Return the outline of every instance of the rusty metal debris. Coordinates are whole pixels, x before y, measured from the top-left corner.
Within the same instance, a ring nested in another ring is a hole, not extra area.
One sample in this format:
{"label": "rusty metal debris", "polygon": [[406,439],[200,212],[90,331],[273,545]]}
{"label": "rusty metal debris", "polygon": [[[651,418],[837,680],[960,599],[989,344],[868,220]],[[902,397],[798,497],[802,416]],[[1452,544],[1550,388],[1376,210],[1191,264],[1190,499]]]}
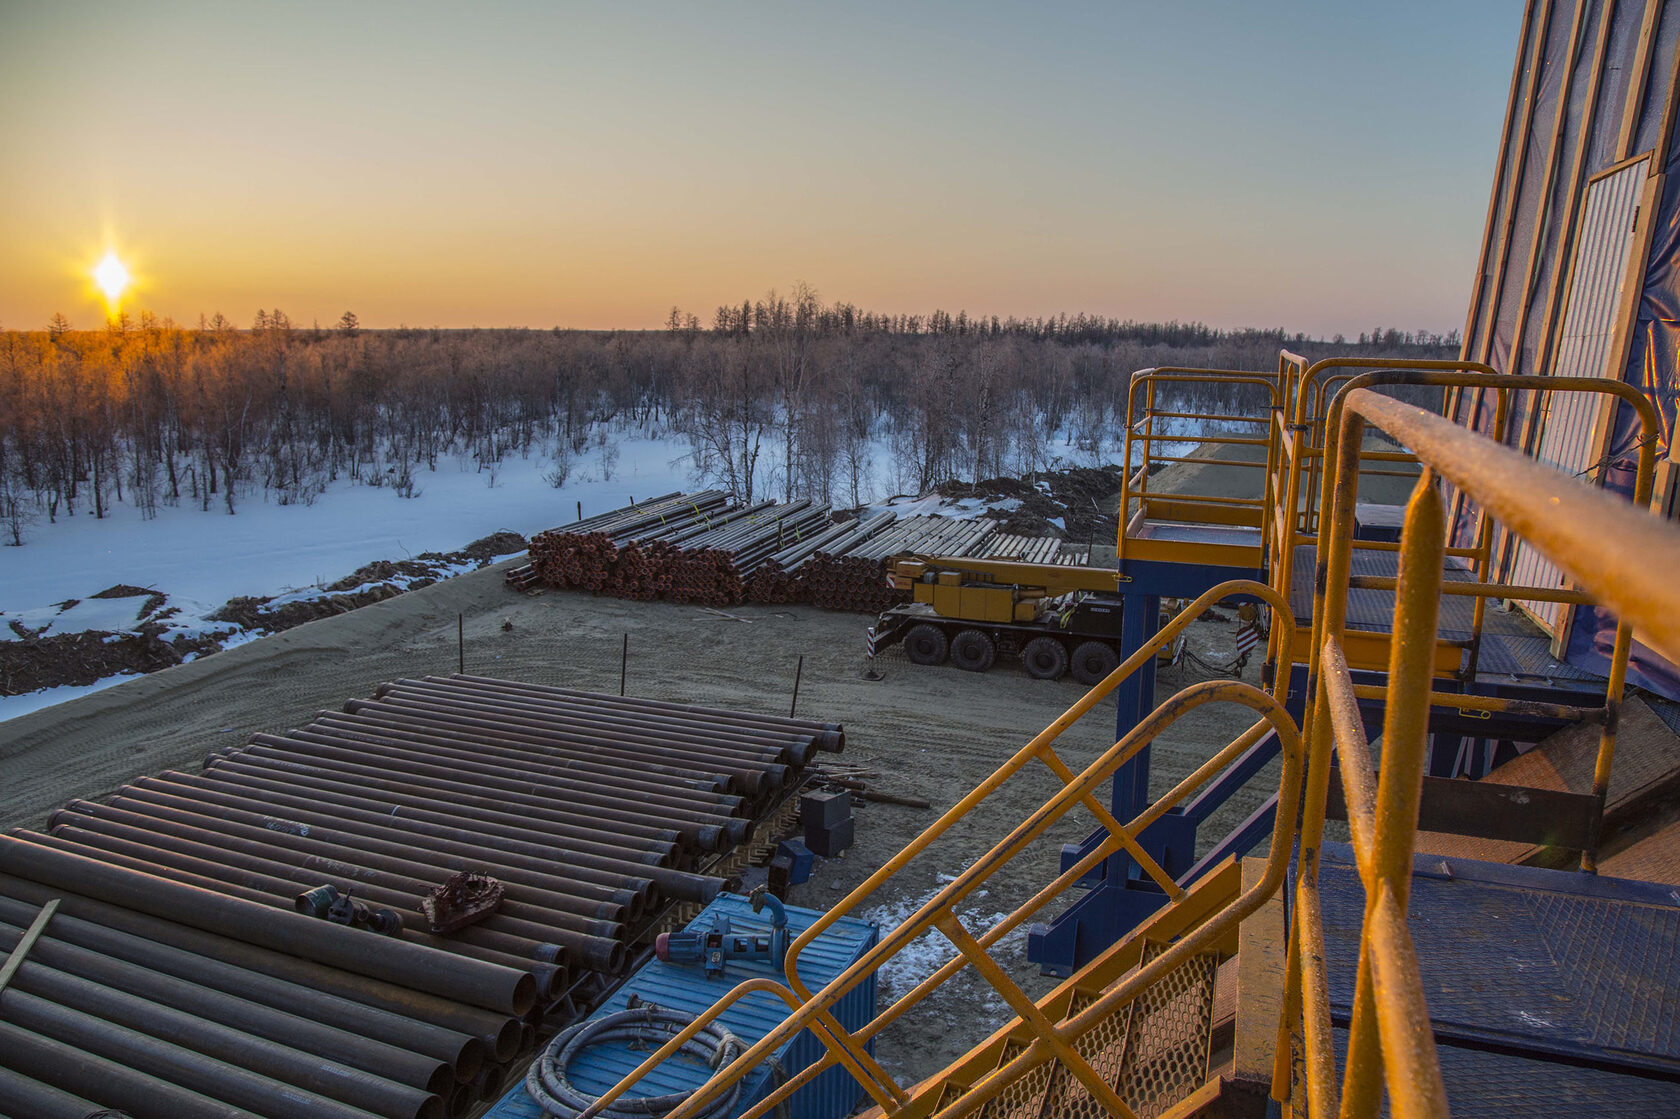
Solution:
{"label": "rusty metal debris", "polygon": [[432,931],[439,933],[453,932],[488,916],[501,902],[506,888],[497,879],[481,873],[462,871],[452,875],[422,899],[420,905]]}

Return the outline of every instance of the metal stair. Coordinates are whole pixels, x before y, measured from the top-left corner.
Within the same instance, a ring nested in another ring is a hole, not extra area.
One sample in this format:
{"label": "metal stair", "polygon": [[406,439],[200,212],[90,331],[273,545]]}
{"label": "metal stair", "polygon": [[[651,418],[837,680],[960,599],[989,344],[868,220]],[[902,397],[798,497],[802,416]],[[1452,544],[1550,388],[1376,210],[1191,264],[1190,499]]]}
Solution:
{"label": "metal stair", "polygon": [[[1074,1047],[1142,1119],[1157,1119],[1208,1083],[1217,955],[1205,952],[1188,958],[1120,1012],[1105,1019],[1077,1040]],[[1053,1063],[1034,1070],[989,1102],[977,1113],[985,1119],[1053,1119],[1057,1117],[1104,1119],[1109,1113],[1064,1065]],[[933,1114],[957,1104],[969,1089],[950,1081],[943,1083]],[[1012,1037],[1002,1044],[993,1072],[1025,1052],[1028,1042]],[[1065,1018],[1072,1018],[1095,1001],[1101,991],[1074,991]],[[1151,940],[1143,947],[1145,964],[1166,949],[1166,944]]]}

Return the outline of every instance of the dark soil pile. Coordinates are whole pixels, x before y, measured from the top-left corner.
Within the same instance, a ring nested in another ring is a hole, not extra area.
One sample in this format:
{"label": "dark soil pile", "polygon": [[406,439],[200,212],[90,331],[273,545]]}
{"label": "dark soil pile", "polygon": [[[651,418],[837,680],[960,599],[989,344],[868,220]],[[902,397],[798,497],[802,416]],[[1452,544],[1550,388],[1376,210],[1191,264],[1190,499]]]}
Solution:
{"label": "dark soil pile", "polygon": [[[1001,522],[1001,532],[1029,536],[1059,535],[1074,542],[1112,541],[1119,531],[1113,500],[1123,487],[1124,478],[1117,464],[1100,468],[1075,467],[1065,470],[1030,473],[1020,478],[998,477],[974,483],[948,482],[937,488],[940,495],[953,498],[976,498],[988,501],[1004,498],[1015,499],[1021,504],[1013,510],[992,510],[988,515]],[[1066,526],[1062,531],[1049,521],[1060,518]]]}
{"label": "dark soil pile", "polygon": [[85,685],[122,672],[147,673],[181,663],[189,654],[214,652],[221,647],[218,638],[178,636],[166,641],[161,625],[147,623],[136,633],[115,634],[84,632],[0,642],[0,695],[15,695],[62,685]]}
{"label": "dark soil pile", "polygon": [[470,562],[480,569],[499,556],[513,555],[528,547],[524,536],[505,530],[476,541],[457,551],[447,553],[427,552],[406,560],[377,560],[326,586],[322,594],[270,607],[273,597],[239,597],[231,600],[211,616],[213,620],[233,622],[243,629],[279,632],[313,620],[337,615],[434,584],[452,568]]}

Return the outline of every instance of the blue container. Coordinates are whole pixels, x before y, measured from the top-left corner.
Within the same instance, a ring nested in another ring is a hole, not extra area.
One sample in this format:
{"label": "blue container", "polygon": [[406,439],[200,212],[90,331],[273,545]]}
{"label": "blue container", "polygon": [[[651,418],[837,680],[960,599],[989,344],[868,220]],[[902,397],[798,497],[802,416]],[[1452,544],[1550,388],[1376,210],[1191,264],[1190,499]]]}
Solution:
{"label": "blue container", "polygon": [[[769,962],[730,960],[723,975],[708,980],[700,963],[681,965],[652,960],[630,978],[591,1016],[591,1020],[624,1010],[632,993],[642,1002],[692,1016],[702,1013],[745,979],[764,977],[786,982],[781,972]],[[843,917],[817,938],[800,954],[800,979],[813,993],[834,979],[878,942],[876,924]],[[790,1114],[796,1119],[843,1119],[864,1098],[860,1086],[842,1067],[828,1069],[790,1099]],[[590,1046],[571,1063],[570,1078],[579,1089],[599,1096],[644,1061],[650,1050],[633,1051],[620,1042]],[[732,1006],[718,1021],[750,1045],[762,1039],[790,1015],[783,1000],[759,991]],[[755,915],[745,897],[722,893],[686,928],[692,932],[710,931],[718,914],[727,916],[733,930],[745,934],[769,934],[769,910]],[[642,1080],[634,1095],[666,1094],[696,1088],[712,1075],[702,1064],[678,1057],[666,1063]],[[834,1007],[835,1018],[850,1032],[860,1029],[875,1016],[876,980],[871,974]],[[819,1060],[825,1050],[807,1029],[772,1054],[788,1078]],[[490,1110],[485,1119],[539,1119],[541,1111],[524,1091],[523,1076]],[[766,1096],[779,1083],[768,1064],[762,1064],[746,1077],[736,1115]],[[795,937],[822,917],[821,912],[787,906],[788,924]]]}

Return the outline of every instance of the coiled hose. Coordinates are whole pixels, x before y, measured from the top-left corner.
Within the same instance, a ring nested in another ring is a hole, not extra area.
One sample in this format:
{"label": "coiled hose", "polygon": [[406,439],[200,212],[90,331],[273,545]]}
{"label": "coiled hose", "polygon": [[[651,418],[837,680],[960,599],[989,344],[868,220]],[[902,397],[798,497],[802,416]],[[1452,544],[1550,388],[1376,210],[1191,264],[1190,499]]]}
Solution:
{"label": "coiled hose", "polygon": [[[693,1018],[649,1004],[577,1024],[559,1033],[531,1066],[525,1082],[526,1092],[548,1117],[574,1119],[599,1098],[575,1088],[566,1073],[576,1054],[591,1045],[612,1041],[643,1043],[656,1049],[693,1023]],[[725,1067],[747,1048],[743,1040],[714,1022],[683,1044],[679,1052],[701,1061],[714,1070]],[[608,1119],[645,1119],[665,1115],[689,1098],[695,1089],[661,1096],[623,1096],[598,1114]],[[741,1082],[738,1078],[727,1094],[701,1113],[700,1119],[722,1119],[733,1111],[741,1092]]]}

